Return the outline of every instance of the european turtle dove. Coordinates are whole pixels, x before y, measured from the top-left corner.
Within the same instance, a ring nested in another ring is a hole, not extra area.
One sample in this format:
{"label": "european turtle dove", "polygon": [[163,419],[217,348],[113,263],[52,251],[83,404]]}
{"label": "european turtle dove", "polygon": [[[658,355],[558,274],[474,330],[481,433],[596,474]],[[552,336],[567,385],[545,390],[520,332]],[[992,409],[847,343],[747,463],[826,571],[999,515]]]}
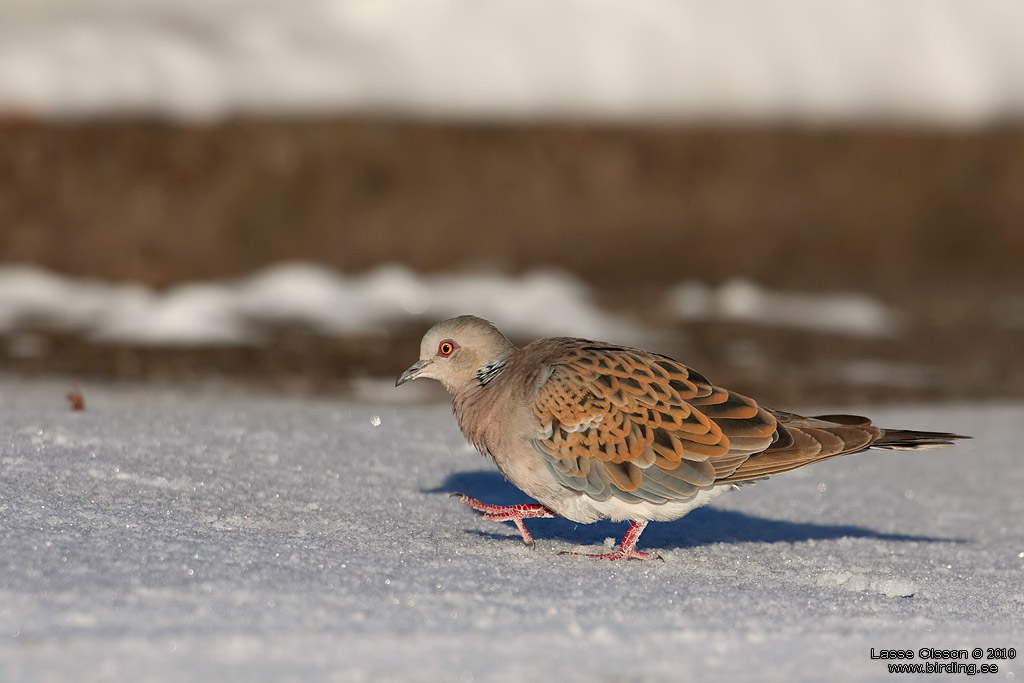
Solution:
{"label": "european turtle dove", "polygon": [[440,381],[452,396],[454,412],[464,436],[482,453],[492,459],[506,478],[540,504],[490,505],[461,494],[452,494],[490,521],[514,521],[526,544],[535,545],[523,519],[560,516],[585,524],[604,519],[632,522],[615,552],[588,556],[606,559],[651,559],[654,555],[636,550],[637,541],[648,522],[674,520],[739,485],[840,455],[875,449],[911,450],[949,445],[961,436],[949,433],[884,429],[874,426],[868,418],[848,415],[804,416],[763,407],[752,399],[717,386],[697,372],[668,357],[643,350],[576,338],[547,338],[517,349],[492,323],[474,316],[460,316],[436,324],[423,336],[419,359],[397,379],[396,386],[423,376]]}

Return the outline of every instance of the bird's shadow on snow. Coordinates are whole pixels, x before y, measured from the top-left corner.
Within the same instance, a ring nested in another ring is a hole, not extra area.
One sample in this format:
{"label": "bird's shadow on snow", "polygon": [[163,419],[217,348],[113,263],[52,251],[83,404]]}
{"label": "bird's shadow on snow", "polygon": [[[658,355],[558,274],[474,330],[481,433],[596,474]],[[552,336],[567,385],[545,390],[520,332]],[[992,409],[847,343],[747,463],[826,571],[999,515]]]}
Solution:
{"label": "bird's shadow on snow", "polygon": [[[672,549],[698,546],[712,543],[777,542],[799,542],[848,538],[864,538],[900,542],[947,542],[962,543],[964,539],[886,533],[859,526],[822,524],[771,519],[734,511],[702,507],[675,521],[653,524],[643,534],[642,544],[649,548]],[[423,491],[429,494],[462,493],[491,504],[506,505],[533,502],[498,473],[490,471],[470,471],[451,474],[439,487]],[[580,524],[564,518],[526,520],[528,527],[536,539],[558,540],[580,545],[599,544],[610,536],[620,541],[627,523],[603,521],[592,524]],[[482,536],[496,538],[519,537],[511,523],[507,523],[509,533],[505,534],[479,529],[469,531]]]}

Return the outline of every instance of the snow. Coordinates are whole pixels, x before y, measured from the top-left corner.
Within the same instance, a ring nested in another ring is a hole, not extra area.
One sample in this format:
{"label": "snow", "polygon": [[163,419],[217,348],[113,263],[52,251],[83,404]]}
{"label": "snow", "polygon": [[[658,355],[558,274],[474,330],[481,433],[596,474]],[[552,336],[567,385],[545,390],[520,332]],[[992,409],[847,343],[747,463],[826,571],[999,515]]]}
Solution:
{"label": "snow", "polygon": [[[79,332],[95,342],[172,347],[262,344],[267,326],[298,325],[329,335],[379,335],[399,324],[419,320],[434,321],[469,312],[500,322],[504,332],[528,339],[568,334],[641,346],[656,335],[638,319],[609,312],[598,305],[593,289],[570,273],[556,270],[534,270],[518,276],[493,272],[462,272],[422,275],[398,265],[383,266],[362,274],[347,275],[313,263],[283,263],[247,276],[219,281],[187,282],[158,293],[138,283],[113,283],[67,277],[30,266],[0,266],[0,333],[12,334],[17,348],[19,331],[39,327]],[[902,315],[868,295],[850,292],[818,293],[774,291],[739,278],[716,287],[690,281],[673,286],[665,293],[662,308],[680,322],[719,320],[866,337],[897,336],[903,327]],[[854,381],[871,382],[891,371],[915,385],[928,382],[921,369],[866,366],[842,369]]]}
{"label": "snow", "polygon": [[221,281],[185,283],[157,293],[138,283],[117,284],[71,278],[29,266],[0,266],[0,333],[13,332],[34,325],[81,332],[95,341],[160,346],[259,345],[263,327],[278,324],[302,325],[330,335],[381,334],[396,323],[423,317],[434,321],[472,311],[484,317],[502,321],[505,333],[526,337],[553,336],[571,333],[588,337],[614,339],[622,343],[641,343],[647,336],[639,324],[605,312],[593,302],[591,289],[567,272],[540,269],[517,276],[486,272],[421,275],[399,265],[384,266],[360,275],[344,275],[323,266],[306,263],[284,263],[246,277]]}
{"label": "snow", "polygon": [[697,282],[689,281],[678,284],[668,292],[669,308],[683,320],[722,320],[861,336],[892,336],[899,332],[903,322],[899,314],[867,295],[848,292],[826,293],[778,292],[767,290],[746,279],[738,278],[728,281],[716,288]]}
{"label": "snow", "polygon": [[[0,679],[7,681],[207,680],[456,681],[584,680],[867,681],[889,676],[869,649],[1018,647],[1024,636],[1024,551],[1020,403],[863,408],[883,425],[957,430],[977,437],[953,448],[922,452],[874,452],[836,459],[734,492],[676,522],[650,524],[639,545],[664,557],[664,562],[610,564],[559,555],[559,550],[598,549],[624,532],[625,524],[576,525],[563,520],[528,520],[539,547],[526,549],[512,525],[484,523],[446,494],[455,489],[499,504],[525,500],[463,441],[445,404],[400,405],[345,399],[279,397],[226,388],[85,385],[85,412],[70,411],[64,381],[0,378],[0,544]],[[1018,660],[998,661],[1000,681],[1023,673]]]}
{"label": "snow", "polygon": [[239,114],[395,113],[432,117],[647,119],[902,122],[977,124],[1019,117],[1024,109],[1024,44],[1017,28],[1024,24],[1024,6],[1013,0],[902,0],[898,2],[851,3],[840,0],[792,0],[781,4],[749,0],[652,0],[636,6],[603,0],[378,0],[374,2],[238,0],[9,0],[0,6],[0,110],[42,117],[67,118],[145,113],[198,121]]}

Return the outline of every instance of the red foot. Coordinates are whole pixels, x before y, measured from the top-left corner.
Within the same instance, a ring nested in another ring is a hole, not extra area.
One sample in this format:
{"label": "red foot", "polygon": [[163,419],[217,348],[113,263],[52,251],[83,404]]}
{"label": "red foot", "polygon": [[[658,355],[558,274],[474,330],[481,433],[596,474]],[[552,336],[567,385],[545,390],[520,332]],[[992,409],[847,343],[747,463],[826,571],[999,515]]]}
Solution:
{"label": "red foot", "polygon": [[460,493],[453,493],[449,495],[456,498],[464,504],[478,511],[481,518],[489,521],[500,522],[510,521],[514,522],[522,536],[523,542],[532,547],[535,547],[535,541],[525,527],[522,520],[528,518],[551,518],[557,516],[551,509],[539,504],[522,504],[507,506],[503,506],[488,504]]}
{"label": "red foot", "polygon": [[603,554],[561,553],[576,556],[608,560],[658,560],[665,561],[659,555],[635,550],[636,544],[648,521],[633,521],[628,529],[618,550],[614,552]]}
{"label": "red foot", "polygon": [[635,550],[628,553],[625,553],[620,550],[612,553],[600,554],[592,554],[565,552],[559,554],[597,559],[612,560],[621,560],[625,559],[632,560],[656,560],[665,561],[660,555]]}

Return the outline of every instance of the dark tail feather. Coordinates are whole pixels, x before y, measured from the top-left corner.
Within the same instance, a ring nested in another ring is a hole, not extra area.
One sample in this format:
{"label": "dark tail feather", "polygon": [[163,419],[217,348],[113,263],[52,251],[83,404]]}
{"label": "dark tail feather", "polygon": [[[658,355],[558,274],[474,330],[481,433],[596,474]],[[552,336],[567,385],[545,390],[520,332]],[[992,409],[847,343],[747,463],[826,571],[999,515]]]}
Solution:
{"label": "dark tail feather", "polygon": [[893,429],[884,429],[882,434],[869,448],[896,450],[919,450],[943,447],[951,445],[958,439],[968,439],[972,437],[949,433]]}

